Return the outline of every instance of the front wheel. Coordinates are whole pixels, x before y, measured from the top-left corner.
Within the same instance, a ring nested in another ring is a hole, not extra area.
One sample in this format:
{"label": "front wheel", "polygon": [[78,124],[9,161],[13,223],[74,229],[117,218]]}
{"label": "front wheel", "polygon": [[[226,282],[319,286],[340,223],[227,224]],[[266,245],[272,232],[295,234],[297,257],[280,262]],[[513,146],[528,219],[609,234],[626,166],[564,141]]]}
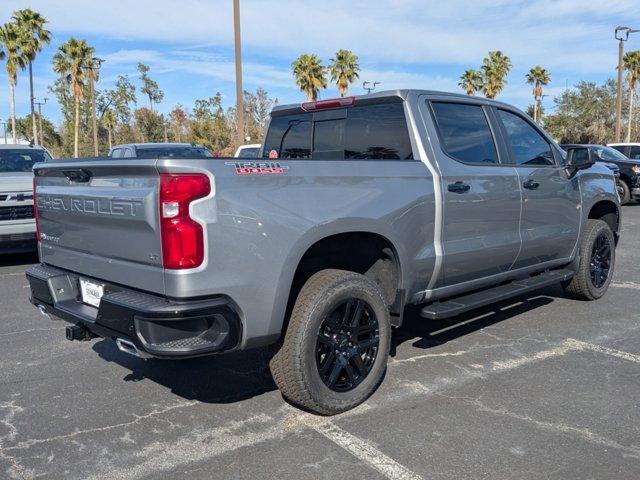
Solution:
{"label": "front wheel", "polygon": [[573,297],[584,300],[595,300],[603,296],[611,283],[615,264],[615,240],[613,232],[607,223],[601,220],[589,219],[581,240],[579,252],[580,258],[579,268],[574,277],[565,284],[565,290]]}
{"label": "front wheel", "polygon": [[391,338],[391,329],[388,308],[377,285],[365,276],[352,272],[330,269],[315,273],[304,285],[296,300],[282,346],[271,362],[271,369],[274,379],[282,394],[293,403],[323,415],[333,415],[350,409],[360,404],[372,394],[380,383],[385,373]]}
{"label": "front wheel", "polygon": [[631,192],[630,188],[626,182],[622,180],[620,180],[618,189],[619,187],[620,204],[622,205],[626,205],[630,203],[631,201]]}

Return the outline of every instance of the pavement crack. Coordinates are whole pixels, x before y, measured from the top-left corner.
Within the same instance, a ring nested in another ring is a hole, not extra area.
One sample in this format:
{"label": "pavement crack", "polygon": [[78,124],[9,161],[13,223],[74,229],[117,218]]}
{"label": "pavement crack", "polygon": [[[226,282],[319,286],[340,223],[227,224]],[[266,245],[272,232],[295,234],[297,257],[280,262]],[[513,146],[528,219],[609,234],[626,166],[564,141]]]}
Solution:
{"label": "pavement crack", "polygon": [[553,422],[544,420],[540,420],[527,415],[520,414],[510,411],[504,407],[491,407],[483,403],[479,398],[473,399],[465,397],[446,395],[440,392],[436,392],[435,394],[449,399],[461,401],[474,407],[479,411],[509,418],[531,424],[537,428],[562,434],[572,435],[590,443],[614,449],[622,452],[625,457],[630,457],[636,459],[640,459],[640,447],[623,445],[614,440],[594,432],[585,427],[577,427],[558,422]]}

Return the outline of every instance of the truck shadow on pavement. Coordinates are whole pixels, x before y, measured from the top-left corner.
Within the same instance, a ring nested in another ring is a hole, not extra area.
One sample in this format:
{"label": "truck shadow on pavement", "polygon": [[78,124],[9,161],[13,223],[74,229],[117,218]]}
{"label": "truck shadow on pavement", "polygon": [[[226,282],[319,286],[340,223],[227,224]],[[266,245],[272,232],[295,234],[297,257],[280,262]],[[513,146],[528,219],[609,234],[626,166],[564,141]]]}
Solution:
{"label": "truck shadow on pavement", "polygon": [[14,266],[27,265],[34,264],[39,262],[38,257],[38,253],[34,251],[34,252],[23,253],[5,254],[0,254],[0,267]]}
{"label": "truck shadow on pavement", "polygon": [[395,330],[390,352],[390,356],[395,356],[398,347],[407,342],[412,342],[413,348],[427,349],[442,345],[450,341],[504,321],[524,313],[552,303],[554,299],[565,296],[560,286],[554,286],[497,303],[465,313],[449,319],[437,320],[424,319],[420,315],[420,307],[408,307],[405,311],[402,327]]}
{"label": "truck shadow on pavement", "polygon": [[[234,403],[273,391],[277,388],[268,370],[271,348],[265,348],[179,361],[170,361],[154,359],[143,360],[120,352],[112,341],[102,340],[93,344],[93,350],[106,361],[113,362],[131,371],[122,380],[129,382],[149,380],[164,386],[174,394],[188,400],[194,400],[206,403]],[[553,302],[555,297],[562,296],[561,290],[552,287],[523,297],[519,297],[446,320],[435,321],[422,318],[418,307],[408,307],[405,313],[403,327],[394,330],[390,355],[395,357],[397,348],[404,343],[413,341],[412,346],[421,349],[428,349],[434,347]]]}

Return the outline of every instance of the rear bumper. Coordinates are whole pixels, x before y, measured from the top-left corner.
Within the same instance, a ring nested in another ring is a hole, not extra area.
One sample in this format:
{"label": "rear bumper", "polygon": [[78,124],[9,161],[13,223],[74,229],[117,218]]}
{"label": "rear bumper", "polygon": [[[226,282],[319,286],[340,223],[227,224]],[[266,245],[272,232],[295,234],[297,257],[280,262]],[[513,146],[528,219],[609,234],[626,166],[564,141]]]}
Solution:
{"label": "rear bumper", "polygon": [[80,302],[79,281],[80,275],[46,265],[38,265],[29,269],[26,274],[31,290],[31,302],[49,314],[74,324],[84,326],[94,335],[115,340],[121,339],[131,343],[145,356],[164,358],[190,358],[235,349],[241,337],[242,325],[238,308],[231,299],[222,296],[204,300],[178,301],[129,289],[116,285],[104,283],[104,295],[98,308]]}

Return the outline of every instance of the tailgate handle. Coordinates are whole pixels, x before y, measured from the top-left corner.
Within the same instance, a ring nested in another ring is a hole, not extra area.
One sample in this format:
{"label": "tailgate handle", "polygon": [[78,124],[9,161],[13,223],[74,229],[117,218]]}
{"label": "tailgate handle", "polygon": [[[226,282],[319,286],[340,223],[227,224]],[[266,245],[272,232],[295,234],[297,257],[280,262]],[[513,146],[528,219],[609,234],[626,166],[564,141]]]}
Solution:
{"label": "tailgate handle", "polygon": [[83,169],[75,169],[71,170],[64,170],[63,173],[69,181],[77,183],[88,183],[92,176],[92,174],[90,171]]}

